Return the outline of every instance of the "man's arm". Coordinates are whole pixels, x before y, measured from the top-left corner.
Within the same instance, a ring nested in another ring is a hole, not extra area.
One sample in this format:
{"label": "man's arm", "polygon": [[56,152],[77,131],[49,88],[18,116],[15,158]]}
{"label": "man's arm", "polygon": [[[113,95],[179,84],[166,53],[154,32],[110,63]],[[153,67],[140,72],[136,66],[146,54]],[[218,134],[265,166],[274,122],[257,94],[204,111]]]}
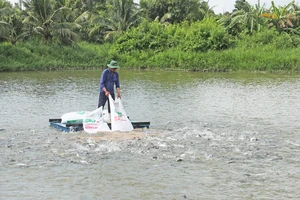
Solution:
{"label": "man's arm", "polygon": [[108,95],[109,97],[110,92],[104,87],[102,89],[107,97]]}
{"label": "man's arm", "polygon": [[118,87],[116,88],[117,92],[117,97],[120,98],[121,98],[120,91],[120,87]]}

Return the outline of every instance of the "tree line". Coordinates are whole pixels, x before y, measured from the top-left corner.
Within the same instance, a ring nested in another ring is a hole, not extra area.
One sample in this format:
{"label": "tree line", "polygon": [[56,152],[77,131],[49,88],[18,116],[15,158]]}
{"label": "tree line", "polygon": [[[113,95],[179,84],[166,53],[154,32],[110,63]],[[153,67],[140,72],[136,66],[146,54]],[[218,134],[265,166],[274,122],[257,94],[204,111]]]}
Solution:
{"label": "tree line", "polygon": [[[279,33],[285,33],[291,36],[300,36],[300,7],[293,1],[285,6],[276,6],[273,0],[271,7],[267,8],[263,5],[257,4],[253,6],[249,4],[246,0],[236,0],[233,11],[216,15],[211,7],[209,7],[207,1],[197,0],[141,0],[139,5],[132,0],[24,0],[12,6],[8,0],[0,0],[0,34],[1,42],[8,41],[15,45],[18,42],[29,40],[33,38],[37,38],[46,42],[57,43],[64,45],[72,45],[81,40],[95,43],[114,42],[122,43],[122,41],[127,41],[134,32],[145,31],[139,34],[149,35],[148,30],[150,27],[156,29],[161,26],[161,35],[153,30],[149,30],[154,34],[149,39],[154,39],[164,40],[165,36],[164,31],[170,31],[168,34],[178,34],[177,37],[198,37],[200,43],[212,34],[213,29],[220,29],[213,40],[220,39],[219,43],[209,47],[202,45],[203,47],[194,47],[195,51],[210,48],[221,49],[228,48],[228,41],[218,37],[235,37],[242,34],[251,35],[264,30],[272,28]],[[201,30],[202,26],[210,26],[205,23],[211,23],[211,30]],[[175,33],[179,28],[188,29],[185,33]],[[173,29],[173,31],[164,29]]]}
{"label": "tree line", "polygon": [[[61,47],[77,47],[79,43],[95,45],[109,45],[112,59],[117,54],[125,55],[124,60],[132,63],[132,58],[144,61],[144,65],[151,61],[151,56],[156,56],[161,53],[170,57],[176,57],[177,61],[173,65],[184,66],[185,58],[180,55],[193,55],[198,52],[221,52],[239,47],[240,49],[259,48],[264,49],[267,44],[269,49],[298,48],[300,44],[300,7],[293,1],[284,6],[278,6],[272,1],[271,6],[267,8],[265,4],[261,5],[259,0],[256,5],[251,5],[245,0],[236,0],[232,11],[220,14],[215,14],[212,7],[208,6],[208,1],[198,0],[141,0],[138,5],[132,0],[24,0],[12,6],[8,0],[0,0],[0,44],[10,43],[13,47],[33,41],[48,45],[57,45]],[[208,61],[202,65],[210,65]],[[172,60],[166,60],[172,64]]]}

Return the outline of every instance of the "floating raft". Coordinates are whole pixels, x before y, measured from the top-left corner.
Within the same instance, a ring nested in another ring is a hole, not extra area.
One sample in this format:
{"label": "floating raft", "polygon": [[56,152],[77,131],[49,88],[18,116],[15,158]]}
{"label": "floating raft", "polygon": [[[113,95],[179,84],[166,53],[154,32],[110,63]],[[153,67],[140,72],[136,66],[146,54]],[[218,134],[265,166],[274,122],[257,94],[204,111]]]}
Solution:
{"label": "floating raft", "polygon": [[[57,129],[62,131],[65,132],[71,132],[82,131],[83,129],[83,124],[63,124],[61,123],[61,119],[49,119],[50,126]],[[134,129],[139,128],[149,128],[150,124],[150,122],[141,122],[131,121],[132,124]],[[108,124],[109,128],[111,128],[111,124],[109,122]]]}

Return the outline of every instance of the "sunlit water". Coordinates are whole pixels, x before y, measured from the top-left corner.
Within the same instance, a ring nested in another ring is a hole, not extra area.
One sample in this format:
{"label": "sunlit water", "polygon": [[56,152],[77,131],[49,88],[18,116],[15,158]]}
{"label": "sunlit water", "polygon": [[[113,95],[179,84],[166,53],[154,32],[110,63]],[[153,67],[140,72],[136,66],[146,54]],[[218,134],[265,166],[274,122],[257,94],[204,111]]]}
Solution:
{"label": "sunlit water", "polygon": [[85,140],[79,138],[85,132],[63,133],[48,126],[48,118],[58,118],[65,113],[75,111],[92,110],[96,108],[98,97],[98,84],[101,71],[30,72],[26,73],[0,73],[0,80],[0,199],[187,199],[300,199],[300,133],[300,75],[232,74],[218,74],[179,72],[138,72],[121,70],[122,100],[128,116],[136,121],[151,121],[150,129],[141,130],[145,137],[139,139],[119,141],[103,141],[97,142],[89,138]]}

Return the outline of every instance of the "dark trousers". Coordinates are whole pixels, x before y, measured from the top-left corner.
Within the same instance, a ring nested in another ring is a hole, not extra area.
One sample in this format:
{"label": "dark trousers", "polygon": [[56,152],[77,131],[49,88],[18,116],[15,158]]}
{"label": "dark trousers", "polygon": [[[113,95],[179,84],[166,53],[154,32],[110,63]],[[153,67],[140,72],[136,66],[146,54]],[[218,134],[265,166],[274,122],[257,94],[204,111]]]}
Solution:
{"label": "dark trousers", "polygon": [[[98,104],[98,108],[102,106],[103,106],[103,110],[107,100],[108,102],[108,113],[111,113],[110,108],[109,99],[105,94],[104,92],[100,92],[99,97]],[[114,100],[115,100],[115,96],[116,95],[112,94],[111,95],[113,99]]]}

